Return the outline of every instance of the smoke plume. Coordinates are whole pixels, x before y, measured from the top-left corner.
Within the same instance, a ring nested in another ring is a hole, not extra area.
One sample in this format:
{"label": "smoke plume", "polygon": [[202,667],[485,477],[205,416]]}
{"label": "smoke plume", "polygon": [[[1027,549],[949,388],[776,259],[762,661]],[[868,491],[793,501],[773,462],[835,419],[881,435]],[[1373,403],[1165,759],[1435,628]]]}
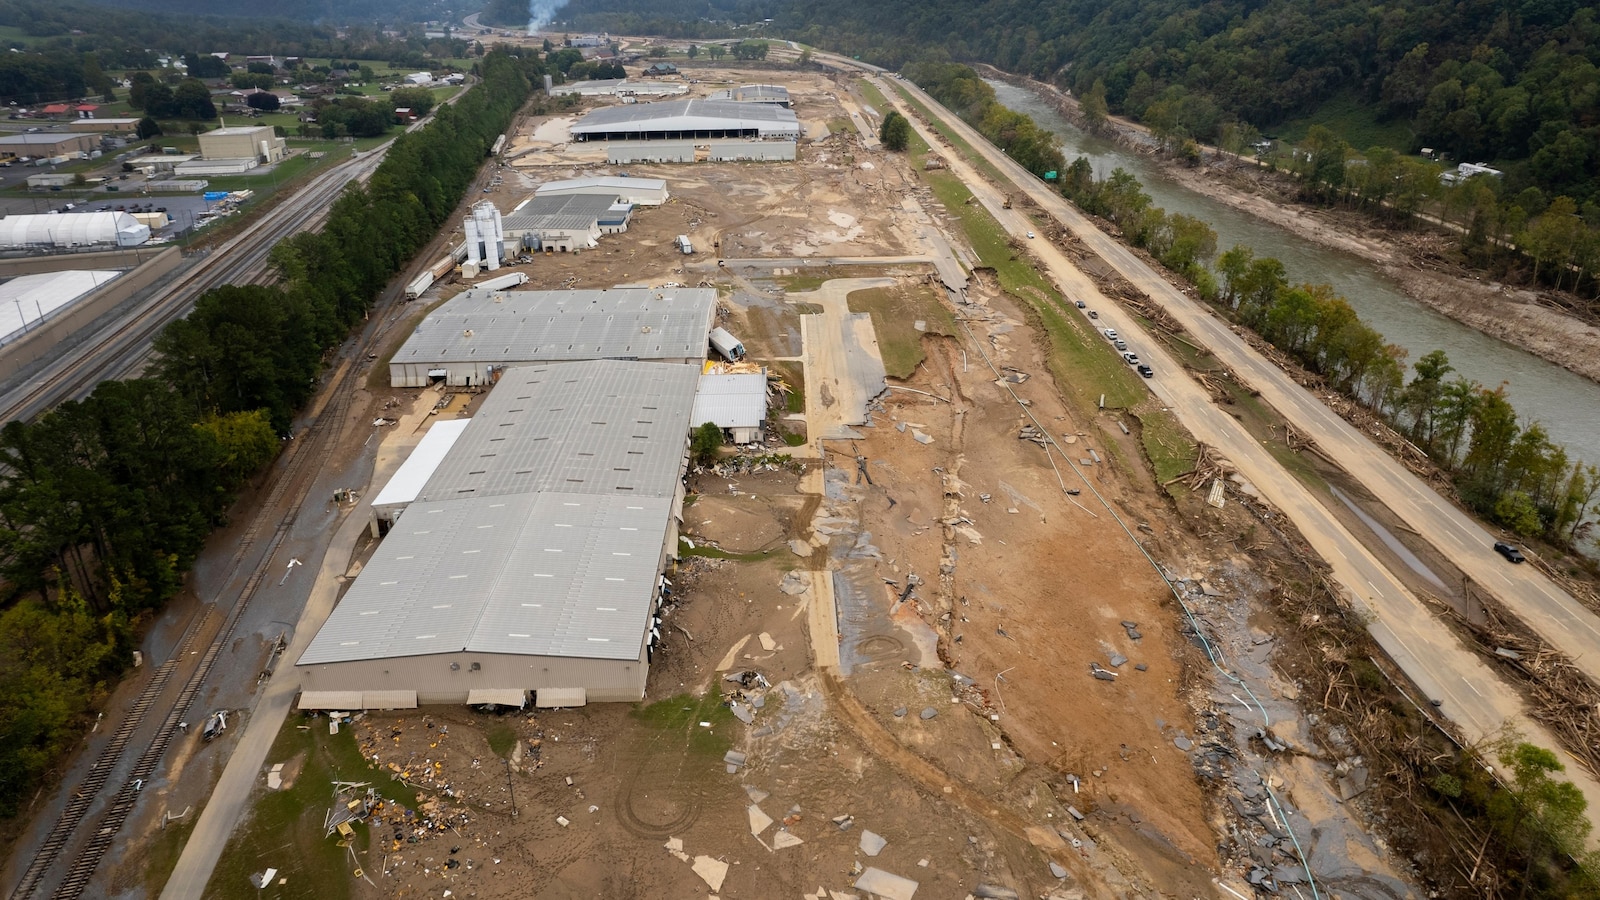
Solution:
{"label": "smoke plume", "polygon": [[534,35],[550,24],[557,12],[566,5],[566,0],[529,0],[529,14],[528,35]]}

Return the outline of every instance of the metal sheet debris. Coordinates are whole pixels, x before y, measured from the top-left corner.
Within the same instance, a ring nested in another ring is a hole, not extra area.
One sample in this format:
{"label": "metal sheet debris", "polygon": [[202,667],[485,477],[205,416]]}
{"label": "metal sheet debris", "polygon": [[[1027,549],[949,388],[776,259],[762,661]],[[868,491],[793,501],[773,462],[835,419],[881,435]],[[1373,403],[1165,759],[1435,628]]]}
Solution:
{"label": "metal sheet debris", "polygon": [[759,836],[764,830],[772,825],[773,819],[762,811],[757,805],[751,804],[747,809],[750,831],[754,835]]}
{"label": "metal sheet debris", "polygon": [[876,857],[887,845],[887,840],[874,832],[869,830],[863,830],[858,843],[859,849],[869,857]]}
{"label": "metal sheet debris", "polygon": [[874,867],[867,867],[852,885],[857,889],[876,895],[884,900],[911,900],[919,886],[918,882],[885,871]]}
{"label": "metal sheet debris", "polygon": [[781,831],[775,834],[773,841],[773,850],[779,850],[784,849],[802,844],[803,840],[789,831]]}
{"label": "metal sheet debris", "polygon": [[695,857],[692,866],[693,871],[706,882],[713,892],[719,891],[725,879],[729,866],[726,862],[702,855]]}

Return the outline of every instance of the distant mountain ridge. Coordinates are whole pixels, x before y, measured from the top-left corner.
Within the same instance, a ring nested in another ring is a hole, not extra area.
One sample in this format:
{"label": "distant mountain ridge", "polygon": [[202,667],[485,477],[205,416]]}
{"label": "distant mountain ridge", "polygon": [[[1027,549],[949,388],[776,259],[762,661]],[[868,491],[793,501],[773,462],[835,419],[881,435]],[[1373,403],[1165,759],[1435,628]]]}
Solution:
{"label": "distant mountain ridge", "polygon": [[100,6],[125,11],[139,11],[180,16],[208,16],[253,19],[275,19],[319,23],[418,22],[443,19],[452,7],[441,0],[274,0],[270,4],[255,5],[215,0],[79,0],[87,5]]}

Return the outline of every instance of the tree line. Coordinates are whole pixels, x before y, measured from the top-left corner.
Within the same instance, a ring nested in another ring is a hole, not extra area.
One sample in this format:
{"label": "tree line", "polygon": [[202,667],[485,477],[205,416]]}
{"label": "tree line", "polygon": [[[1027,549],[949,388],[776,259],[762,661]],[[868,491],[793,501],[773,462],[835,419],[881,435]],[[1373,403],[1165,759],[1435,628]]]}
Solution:
{"label": "tree line", "polygon": [[0,778],[0,818],[16,815],[78,735],[130,658],[135,630],[175,594],[211,532],[223,521],[234,494],[275,456],[297,410],[309,399],[329,352],[362,320],[383,288],[446,222],[468,189],[495,138],[508,126],[544,67],[537,58],[496,51],[478,66],[482,81],[456,103],[441,108],[427,128],[398,137],[367,185],[351,185],[336,202],[322,232],[297,234],[273,248],[278,286],[225,286],[202,294],[190,315],[171,324],[157,339],[153,375],[124,382],[103,382],[83,401],[65,403],[30,422],[10,422],[0,431],[0,579],[5,591],[0,620]]}
{"label": "tree line", "polygon": [[[967,67],[935,60],[908,64],[906,74],[1041,179],[1055,171],[1058,190],[1082,209],[1113,224],[1131,244],[1147,249],[1166,266],[1190,279],[1202,297],[1273,344],[1342,393],[1386,419],[1450,474],[1464,502],[1484,517],[1519,534],[1570,547],[1588,537],[1600,481],[1600,470],[1570,457],[1537,422],[1521,422],[1501,386],[1490,387],[1456,376],[1443,351],[1433,351],[1415,361],[1409,382],[1403,364],[1406,351],[1386,342],[1331,286],[1293,282],[1282,263],[1239,244],[1217,257],[1216,234],[1206,222],[1157,208],[1134,176],[1119,168],[1104,179],[1095,178],[1088,160],[1080,157],[1066,166],[1052,134],[997,102],[992,88]],[[1306,171],[1317,171],[1319,154],[1301,154]]]}
{"label": "tree line", "polygon": [[1269,155],[1269,160],[1299,179],[1301,196],[1310,202],[1359,210],[1395,227],[1413,228],[1421,215],[1433,216],[1455,228],[1458,248],[1467,261],[1503,279],[1585,295],[1591,305],[1600,299],[1600,197],[1551,196],[1535,185],[1516,190],[1505,178],[1486,173],[1467,178],[1441,180],[1439,165],[1383,147],[1373,147],[1359,154],[1348,142],[1323,126],[1312,126],[1305,139],[1286,152]]}

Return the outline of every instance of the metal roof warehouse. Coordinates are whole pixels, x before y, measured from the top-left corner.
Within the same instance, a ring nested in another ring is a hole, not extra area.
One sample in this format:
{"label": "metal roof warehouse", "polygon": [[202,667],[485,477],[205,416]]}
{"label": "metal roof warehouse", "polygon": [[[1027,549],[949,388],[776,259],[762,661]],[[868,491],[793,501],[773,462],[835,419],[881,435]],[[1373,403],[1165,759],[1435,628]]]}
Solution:
{"label": "metal roof warehouse", "polygon": [[597,359],[630,359],[697,364],[704,360],[717,297],[714,289],[615,288],[608,290],[547,291],[467,291],[443,304],[427,317],[389,362],[392,387],[421,387],[440,379],[452,387],[491,384],[497,372],[511,366],[545,362]]}
{"label": "metal roof warehouse", "polygon": [[593,701],[641,699],[647,679],[662,570],[676,549],[689,423],[699,372],[692,367],[605,360],[508,369],[414,502],[409,505],[296,664],[303,681],[300,708],[398,707],[435,703],[492,702],[514,704],[530,690],[540,706],[571,706]]}
{"label": "metal roof warehouse", "polygon": [[721,100],[690,99],[686,100],[631,104],[594,109],[570,128],[573,141],[620,140],[650,140],[746,138],[797,140],[802,132],[794,111],[781,106]]}

